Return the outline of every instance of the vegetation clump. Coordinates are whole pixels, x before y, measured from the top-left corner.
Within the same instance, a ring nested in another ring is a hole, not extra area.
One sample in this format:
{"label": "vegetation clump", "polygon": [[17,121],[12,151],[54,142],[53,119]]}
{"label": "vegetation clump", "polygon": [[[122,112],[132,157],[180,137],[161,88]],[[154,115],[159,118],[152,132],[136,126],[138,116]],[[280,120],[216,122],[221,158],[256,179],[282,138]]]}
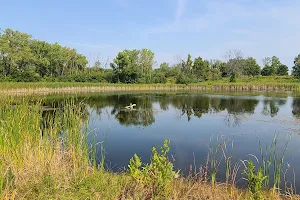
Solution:
{"label": "vegetation clump", "polygon": [[178,174],[173,170],[173,165],[168,159],[167,154],[170,152],[169,141],[165,139],[163,147],[159,147],[159,152],[154,146],[152,149],[152,155],[151,159],[150,164],[145,164],[143,165],[139,157],[135,154],[133,158],[131,158],[128,166],[129,170],[129,174],[138,182],[143,184],[147,187],[152,188],[154,195],[161,194],[167,195],[167,189],[174,178]]}

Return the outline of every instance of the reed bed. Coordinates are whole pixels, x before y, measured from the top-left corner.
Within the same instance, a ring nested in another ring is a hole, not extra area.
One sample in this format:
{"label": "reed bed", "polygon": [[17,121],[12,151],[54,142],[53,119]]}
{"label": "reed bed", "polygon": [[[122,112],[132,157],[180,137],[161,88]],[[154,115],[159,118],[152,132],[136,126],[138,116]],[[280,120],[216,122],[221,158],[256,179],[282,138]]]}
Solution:
{"label": "reed bed", "polygon": [[0,85],[1,94],[6,95],[31,94],[40,94],[63,93],[93,92],[107,92],[130,91],[228,91],[232,92],[245,91],[300,91],[300,84],[296,83],[254,83],[208,83],[204,83],[184,85],[178,84],[64,84],[51,83],[41,84],[31,83],[17,84],[12,87]]}

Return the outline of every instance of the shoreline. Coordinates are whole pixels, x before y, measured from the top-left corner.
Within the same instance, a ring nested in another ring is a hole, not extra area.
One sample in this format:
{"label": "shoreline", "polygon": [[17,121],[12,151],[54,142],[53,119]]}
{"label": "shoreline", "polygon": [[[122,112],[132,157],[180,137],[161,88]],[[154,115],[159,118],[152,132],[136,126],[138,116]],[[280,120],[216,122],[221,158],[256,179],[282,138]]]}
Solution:
{"label": "shoreline", "polygon": [[115,84],[79,83],[57,83],[18,83],[0,84],[0,91],[2,95],[16,95],[21,94],[25,95],[34,94],[42,94],[65,93],[90,92],[109,92],[132,91],[227,91],[231,92],[248,91],[270,91],[274,92],[279,91],[279,92],[292,91],[300,91],[300,84],[294,83],[285,84],[281,83],[276,84],[274,83],[265,84],[255,83],[251,84],[247,83],[242,84],[240,83],[223,83],[209,84],[205,83],[201,84],[191,84],[187,85],[177,84]]}

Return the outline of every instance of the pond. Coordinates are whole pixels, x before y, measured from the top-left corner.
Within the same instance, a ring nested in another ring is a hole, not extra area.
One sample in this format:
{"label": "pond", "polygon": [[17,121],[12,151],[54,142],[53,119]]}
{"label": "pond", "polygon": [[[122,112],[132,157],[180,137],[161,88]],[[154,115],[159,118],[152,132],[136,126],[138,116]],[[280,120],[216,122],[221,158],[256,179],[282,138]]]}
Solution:
{"label": "pond", "polygon": [[[57,105],[67,99],[73,98],[77,102],[83,102],[87,104],[86,110],[89,121],[88,127],[89,133],[89,141],[99,144],[98,149],[102,148],[102,154],[98,150],[97,159],[101,161],[101,156],[105,155],[105,167],[113,171],[121,171],[127,167],[129,160],[135,153],[141,157],[144,162],[149,162],[152,146],[162,145],[165,139],[170,140],[171,150],[170,154],[176,169],[180,169],[182,174],[188,175],[191,167],[197,170],[206,164],[209,151],[209,145],[222,140],[227,142],[226,151],[227,157],[231,157],[233,164],[245,159],[255,159],[254,154],[261,163],[259,140],[264,147],[271,144],[276,134],[278,138],[277,147],[279,151],[290,137],[285,157],[284,169],[288,168],[287,177],[291,178],[300,173],[300,125],[300,94],[290,93],[213,93],[170,92],[147,93],[121,93],[103,94],[97,93],[73,95],[50,95],[44,99],[46,105],[50,106]],[[224,171],[220,169],[218,180],[224,180]],[[137,104],[134,109],[124,109],[131,103]],[[300,185],[300,179],[296,179],[296,185]],[[237,182],[242,184],[242,180],[238,177]],[[223,168],[221,163],[219,168]]]}

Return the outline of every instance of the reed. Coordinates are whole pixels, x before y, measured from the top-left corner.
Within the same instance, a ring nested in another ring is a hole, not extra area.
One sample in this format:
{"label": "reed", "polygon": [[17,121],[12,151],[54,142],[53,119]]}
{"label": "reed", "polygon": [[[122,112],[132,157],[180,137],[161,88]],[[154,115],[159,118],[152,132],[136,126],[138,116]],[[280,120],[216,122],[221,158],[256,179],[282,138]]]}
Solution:
{"label": "reed", "polygon": [[0,82],[0,89],[2,94],[16,94],[23,93],[27,94],[44,93],[63,93],[86,92],[120,91],[162,91],[160,90],[169,91],[189,90],[194,91],[300,91],[300,81],[290,76],[276,76],[272,77],[241,77],[234,83],[230,83],[228,78],[224,78],[220,80],[203,82],[185,85],[183,84],[122,84],[110,83],[70,82],[31,82],[27,83],[21,82]]}
{"label": "reed", "polygon": [[[269,145],[266,144],[264,148],[260,140],[259,141],[262,165],[263,174],[267,177],[264,182],[265,186],[267,187],[271,185],[273,189],[273,192],[280,191],[281,178],[282,176],[284,162],[286,150],[287,150],[288,144],[291,138],[291,135],[288,135],[286,139],[282,148],[280,150],[278,147],[278,134],[274,134],[273,142]],[[271,177],[273,177],[273,182],[269,182]]]}

